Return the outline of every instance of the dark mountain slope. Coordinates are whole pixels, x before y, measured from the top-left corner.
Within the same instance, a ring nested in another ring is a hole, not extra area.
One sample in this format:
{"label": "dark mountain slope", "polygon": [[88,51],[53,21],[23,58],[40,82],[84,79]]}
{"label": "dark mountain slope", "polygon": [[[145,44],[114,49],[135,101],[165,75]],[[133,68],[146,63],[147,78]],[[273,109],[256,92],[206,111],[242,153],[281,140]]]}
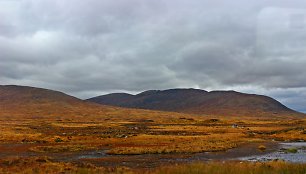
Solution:
{"label": "dark mountain slope", "polygon": [[134,98],[134,96],[130,94],[122,93],[114,93],[112,94],[104,95],[104,97],[102,98],[92,98],[91,101],[97,103],[101,102],[106,104],[108,105],[112,105],[114,103],[118,103],[118,106],[120,106],[119,102],[120,103],[125,103],[130,100]]}
{"label": "dark mountain slope", "polygon": [[146,91],[136,95],[124,94],[125,93],[115,94],[111,94],[95,97],[87,100],[90,101],[95,102],[100,104],[116,106],[132,108],[149,109],[153,110],[170,111],[195,114],[211,115],[230,116],[259,116],[257,117],[266,116],[304,116],[304,114],[299,113],[288,108],[272,98],[266,96],[251,94],[246,94],[233,91],[215,91],[209,92],[197,89],[171,89],[167,90],[154,90]]}

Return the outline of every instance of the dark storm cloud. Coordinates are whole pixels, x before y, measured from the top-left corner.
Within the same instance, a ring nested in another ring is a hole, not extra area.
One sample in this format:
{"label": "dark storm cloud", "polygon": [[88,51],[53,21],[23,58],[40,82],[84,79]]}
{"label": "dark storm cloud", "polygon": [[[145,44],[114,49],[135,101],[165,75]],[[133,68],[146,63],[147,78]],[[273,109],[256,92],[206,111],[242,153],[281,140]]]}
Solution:
{"label": "dark storm cloud", "polygon": [[244,1],[240,0],[236,1],[219,0],[213,1],[191,0],[178,0],[174,1],[166,0],[90,0],[86,1],[72,0],[0,0],[0,78],[1,84],[15,84],[45,87],[63,91],[84,98],[108,92],[119,91],[136,92],[149,89],[161,89],[179,87],[195,87],[207,89],[235,89],[243,91],[271,95],[284,102],[294,108],[305,112],[305,99],[306,84],[305,78],[306,54],[306,5],[305,1],[274,0]]}

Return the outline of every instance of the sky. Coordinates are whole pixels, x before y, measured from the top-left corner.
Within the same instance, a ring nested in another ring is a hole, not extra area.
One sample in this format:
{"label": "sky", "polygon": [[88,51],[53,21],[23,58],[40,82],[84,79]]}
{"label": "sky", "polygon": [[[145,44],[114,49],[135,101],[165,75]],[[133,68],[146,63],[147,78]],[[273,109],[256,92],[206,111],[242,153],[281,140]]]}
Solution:
{"label": "sky", "polygon": [[58,90],[83,99],[112,92],[124,92],[135,93],[151,89],[190,88],[198,88],[206,90],[233,90],[271,96],[291,108],[306,113],[306,0],[300,0],[150,0],[14,0],[0,0],[0,86],[9,84],[33,86]]}

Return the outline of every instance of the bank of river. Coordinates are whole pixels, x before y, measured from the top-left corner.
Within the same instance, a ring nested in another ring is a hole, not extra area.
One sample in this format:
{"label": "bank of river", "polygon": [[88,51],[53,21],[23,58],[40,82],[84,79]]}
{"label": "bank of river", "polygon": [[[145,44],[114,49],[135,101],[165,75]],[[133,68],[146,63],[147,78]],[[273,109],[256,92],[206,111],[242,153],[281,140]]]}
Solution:
{"label": "bank of river", "polygon": [[258,155],[254,155],[238,158],[239,160],[254,161],[263,161],[279,160],[283,160],[288,162],[301,163],[306,163],[306,142],[289,142],[287,143],[279,143],[279,148],[277,151],[266,154]]}

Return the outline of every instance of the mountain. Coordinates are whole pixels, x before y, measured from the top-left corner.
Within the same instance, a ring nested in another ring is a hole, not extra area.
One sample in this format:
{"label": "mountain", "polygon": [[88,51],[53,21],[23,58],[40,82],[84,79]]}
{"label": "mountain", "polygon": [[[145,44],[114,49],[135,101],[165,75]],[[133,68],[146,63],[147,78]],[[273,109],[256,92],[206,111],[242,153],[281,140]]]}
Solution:
{"label": "mountain", "polygon": [[256,116],[260,117],[267,116],[272,116],[276,117],[281,116],[299,116],[304,117],[305,115],[292,110],[282,104],[274,99],[263,95],[247,94],[234,91],[213,91],[209,92],[204,90],[196,89],[170,89],[168,90],[150,90],[134,95],[123,93],[116,93],[104,95],[88,99],[89,101],[105,105],[117,106],[121,107],[167,111],[179,112],[184,113],[206,115],[233,116],[248,116],[252,117]]}
{"label": "mountain", "polygon": [[103,105],[79,99],[61,92],[47,89],[26,86],[4,85],[0,85],[0,121],[16,120],[18,121],[26,119],[31,121],[35,119],[44,120],[52,120],[80,121],[86,122],[89,121],[98,121],[98,122],[107,120],[118,121],[130,121],[134,122],[136,121],[157,120],[159,121],[168,120],[172,118],[186,117],[186,114],[175,113],[155,111],[137,109],[133,109],[110,106]]}
{"label": "mountain", "polygon": [[155,90],[146,91],[136,95],[121,93],[111,94],[93,98],[86,101],[68,95],[64,93],[52,90],[32,87],[8,85],[4,86],[0,86],[0,118],[5,120],[18,118],[31,119],[39,118],[56,119],[68,118],[97,119],[140,119],[161,118],[174,116],[180,116],[180,114],[165,112],[129,109],[130,108],[147,109],[165,111],[170,111],[203,115],[224,116],[280,116],[299,116],[304,117],[305,115],[296,112],[286,107],[272,98],[264,96],[245,94],[232,91],[218,91],[208,92],[203,90],[193,89],[174,89],[161,91]]}
{"label": "mountain", "polygon": [[3,86],[0,85],[0,116],[10,118],[16,116],[23,116],[23,118],[38,118],[52,116],[56,116],[60,117],[65,116],[74,116],[96,115],[107,112],[112,107],[100,105],[84,101],[79,99],[60,92],[46,89],[30,87],[9,85]]}

